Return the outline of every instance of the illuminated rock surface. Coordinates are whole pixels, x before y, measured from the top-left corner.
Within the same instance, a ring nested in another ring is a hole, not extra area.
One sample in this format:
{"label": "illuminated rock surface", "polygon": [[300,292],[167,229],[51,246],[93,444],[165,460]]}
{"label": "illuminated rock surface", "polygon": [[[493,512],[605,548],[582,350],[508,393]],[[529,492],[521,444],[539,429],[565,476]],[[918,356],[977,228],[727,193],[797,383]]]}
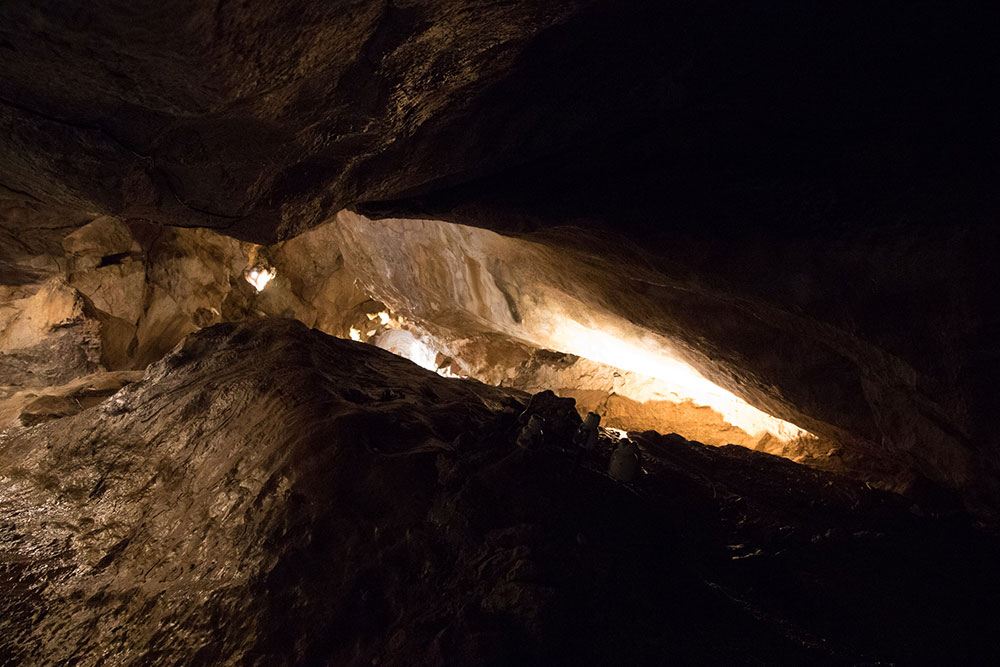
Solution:
{"label": "illuminated rock surface", "polygon": [[992,574],[998,545],[955,518],[919,518],[896,496],[739,447],[710,448],[675,438],[636,434],[648,474],[627,488],[604,475],[613,442],[602,438],[598,452],[581,458],[569,450],[577,417],[567,420],[550,400],[531,402],[546,424],[544,440],[528,453],[514,445],[527,396],[466,381],[445,379],[374,347],[331,338],[291,321],[269,319],[218,325],[188,337],[183,345],[109,400],[78,414],[0,435],[1,580],[0,656],[19,664],[94,663],[111,653],[135,663],[392,664],[660,663],[675,659],[703,662],[987,662],[997,657],[989,610],[1000,590]]}
{"label": "illuminated rock surface", "polygon": [[[626,271],[619,256],[600,256],[584,247],[563,247],[546,237],[509,238],[486,230],[429,220],[371,220],[345,210],[333,220],[295,238],[263,248],[201,229],[163,229],[146,223],[101,216],[63,237],[47,253],[11,257],[7,267],[23,277],[0,305],[8,322],[1,335],[4,395],[32,387],[57,386],[97,371],[139,369],[160,358],[186,334],[214,323],[267,315],[293,318],[327,333],[373,343],[438,372],[534,392],[549,389],[577,399],[580,413],[595,410],[614,428],[675,432],[711,445],[738,444],[836,471],[904,492],[928,482],[961,491],[976,512],[990,513],[991,469],[974,466],[975,452],[956,428],[949,428],[925,397],[901,390],[916,374],[904,362],[807,317],[779,311],[764,303],[741,301],[721,291],[672,279],[634,253]],[[258,290],[247,277],[260,252],[277,277]],[[764,379],[777,371],[796,376],[776,387]],[[864,395],[842,392],[844,382],[866,387]],[[41,276],[30,273],[35,264],[48,267]],[[768,344],[747,349],[748,342],[762,340]]]}
{"label": "illuminated rock surface", "polygon": [[[11,298],[4,304],[10,324],[3,333],[11,364],[28,353],[17,347],[52,346],[72,322],[89,323],[93,354],[105,369],[141,368],[160,357],[190,331],[218,322],[265,314],[292,317],[328,333],[370,342],[433,370],[535,392],[550,388],[577,399],[582,414],[594,409],[620,428],[682,433],[703,442],[757,447],[763,443],[797,454],[829,450],[829,444],[804,442],[797,427],[766,415],[708,381],[673,355],[667,340],[620,318],[620,310],[586,300],[600,286],[571,260],[557,263],[543,247],[480,230],[424,220],[377,223],[347,213],[292,240],[263,249],[203,230],[162,230],[103,216],[62,238],[61,250],[44,258],[65,272],[42,283],[20,285],[19,292],[33,297]],[[96,370],[49,355],[64,380]],[[9,386],[38,386],[10,370],[6,376]],[[37,354],[21,360],[22,375],[43,362]],[[577,289],[557,276],[574,275]],[[635,371],[659,372],[655,378]],[[238,279],[242,274],[255,292]],[[617,339],[605,332],[619,329]],[[391,314],[382,301],[394,305]]]}

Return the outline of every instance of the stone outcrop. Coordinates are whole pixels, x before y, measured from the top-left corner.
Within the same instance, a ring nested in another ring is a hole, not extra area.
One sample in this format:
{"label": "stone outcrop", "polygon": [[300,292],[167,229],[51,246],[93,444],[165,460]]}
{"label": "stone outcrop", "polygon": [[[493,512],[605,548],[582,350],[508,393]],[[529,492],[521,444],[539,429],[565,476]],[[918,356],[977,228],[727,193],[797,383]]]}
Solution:
{"label": "stone outcrop", "polygon": [[3,385],[42,386],[61,384],[99,369],[101,360],[101,341],[99,324],[90,311],[83,296],[60,278],[51,278],[33,295],[4,304],[4,326],[0,338],[0,381]]}
{"label": "stone outcrop", "polygon": [[[917,367],[849,331],[829,325],[822,316],[775,307],[765,299],[745,297],[707,281],[677,276],[640,249],[598,247],[588,231],[569,229],[517,239],[480,229],[430,220],[398,219],[371,220],[347,211],[338,217],[343,254],[373,295],[448,340],[483,331],[505,334],[543,348],[576,354],[619,368],[667,380],[658,393],[668,395],[677,360],[689,364],[710,380],[767,412],[824,437],[825,441],[796,455],[829,458],[834,466],[902,491],[923,478],[953,489],[965,489],[971,504],[983,510],[994,504],[994,449],[969,437],[967,413],[957,409],[954,394],[930,392],[932,381]],[[643,404],[658,394],[639,379],[632,398]]]}
{"label": "stone outcrop", "polygon": [[5,387],[4,396],[0,401],[0,430],[18,426],[32,426],[45,421],[73,415],[100,403],[127,384],[141,378],[144,371],[113,371],[96,373],[72,380],[66,384],[39,388]]}
{"label": "stone outcrop", "polygon": [[[89,314],[93,352],[101,364],[81,367],[64,354],[44,357],[66,377],[52,378],[55,385],[100,369],[139,369],[160,358],[187,333],[215,323],[262,315],[291,317],[327,333],[367,341],[445,373],[535,392],[550,388],[577,399],[581,414],[594,410],[609,420],[605,424],[625,429],[679,432],[705,443],[758,446],[762,439],[726,422],[724,417],[705,405],[684,404],[676,386],[631,371],[538,347],[543,344],[566,345],[566,340],[540,338],[536,329],[505,327],[503,320],[491,319],[506,312],[515,297],[512,293],[500,301],[490,286],[477,283],[496,279],[458,271],[474,284],[467,296],[449,305],[447,297],[434,293],[422,271],[389,284],[373,283],[368,253],[380,251],[357,238],[359,217],[320,226],[289,241],[261,248],[204,230],[162,229],[104,216],[66,235],[45,259],[63,274],[50,280],[51,286],[21,284],[20,291],[41,290],[31,299],[12,299],[5,304],[10,324],[4,331],[10,348],[23,338],[36,347],[52,347],[63,330],[53,322],[39,321],[29,330],[23,329],[57,284]],[[488,250],[493,234],[470,229],[472,244],[457,244],[446,258],[430,256],[403,237],[393,244],[397,253],[413,254],[416,268],[436,263],[448,270],[479,265],[474,256]],[[258,294],[241,279],[242,269],[255,256],[265,257],[276,277]],[[534,258],[512,289],[518,299],[545,287],[541,258]],[[550,301],[536,304],[536,311],[561,307],[568,297],[558,295]],[[516,270],[517,257],[499,252],[493,262]],[[40,388],[8,371],[7,386]],[[458,319],[450,321],[443,311],[426,310],[422,302],[442,304]],[[407,316],[391,313],[373,294],[399,305]],[[37,356],[19,361],[24,370],[43,358]],[[22,258],[12,267],[25,271],[31,259]],[[401,303],[399,289],[420,303]],[[480,312],[480,322],[460,315],[464,312]],[[509,239],[506,248],[532,247]],[[792,449],[782,454],[797,456],[804,451]],[[401,270],[404,264],[386,255]],[[7,354],[8,366],[18,357]]]}
{"label": "stone outcrop", "polygon": [[[281,275],[260,294],[243,278],[250,257],[259,247],[208,230],[164,228],[141,221],[99,216],[83,225],[55,228],[40,235],[46,242],[8,259],[10,281],[0,296],[0,386],[36,388],[59,385],[94,372],[143,369],[173,348],[185,335],[211,324],[263,315],[293,317],[327,332],[347,336],[348,322],[363,318],[368,295],[354,285],[335,246],[315,246],[315,235],[307,235],[269,249]],[[37,211],[26,214],[38,221]]]}
{"label": "stone outcrop", "polygon": [[[183,0],[127,9],[93,4],[65,13],[57,4],[4,3],[0,32],[4,53],[0,124],[6,137],[1,158],[4,190],[86,211],[155,217],[161,221],[214,227],[259,240],[286,237],[309,228],[356,199],[384,199],[463,173],[474,163],[483,171],[556,147],[613,108],[611,100],[582,100],[575,85],[588,71],[553,87],[547,79],[560,62],[536,71],[547,50],[572,49],[575,38],[594,34],[608,8],[592,0],[477,3],[426,1],[397,5],[386,2],[319,3],[293,9],[263,3],[204,5]],[[540,109],[524,107],[518,119],[496,102],[541,84],[539,92],[572,115],[556,120]],[[440,145],[451,146],[449,157],[437,152]],[[477,119],[464,131],[455,123]]]}
{"label": "stone outcrop", "polygon": [[[466,665],[700,662],[834,663],[934,661],[993,662],[997,649],[988,630],[995,622],[997,544],[954,516],[931,519],[890,493],[739,447],[712,448],[654,434],[635,434],[646,473],[627,486],[605,476],[614,441],[602,434],[597,450],[581,455],[572,445],[579,419],[550,394],[535,397],[436,375],[374,347],[325,336],[297,322],[270,318],[214,326],[190,335],[176,350],[104,402],[73,415],[0,433],[0,583],[0,661],[24,664],[98,664],[111,653],[133,663]],[[514,444],[524,420],[542,422],[545,436],[528,452]]]}

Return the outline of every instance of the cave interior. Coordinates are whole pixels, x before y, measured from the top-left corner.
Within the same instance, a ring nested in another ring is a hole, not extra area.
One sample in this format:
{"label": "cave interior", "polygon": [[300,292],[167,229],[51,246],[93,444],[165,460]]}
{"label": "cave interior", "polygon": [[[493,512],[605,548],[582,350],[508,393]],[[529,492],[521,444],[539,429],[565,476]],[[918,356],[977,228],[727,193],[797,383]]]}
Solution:
{"label": "cave interior", "polygon": [[0,12],[0,664],[509,665],[608,664],[996,664],[1000,661],[1000,442],[996,425],[1000,348],[997,106],[993,100],[1000,50],[983,15],[945,3],[658,3],[627,0],[426,0],[144,3],[7,0]]}

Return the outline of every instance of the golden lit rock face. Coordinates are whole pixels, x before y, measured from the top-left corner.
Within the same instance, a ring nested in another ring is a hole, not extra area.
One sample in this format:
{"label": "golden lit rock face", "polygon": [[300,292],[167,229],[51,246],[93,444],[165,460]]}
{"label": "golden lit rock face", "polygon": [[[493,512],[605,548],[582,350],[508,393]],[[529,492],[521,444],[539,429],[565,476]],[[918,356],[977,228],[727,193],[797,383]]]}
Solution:
{"label": "golden lit rock face", "polygon": [[0,313],[4,314],[0,331],[0,387],[42,387],[61,384],[101,369],[102,351],[100,324],[81,293],[68,284],[63,278],[55,277],[38,286],[34,294],[5,303]]}
{"label": "golden lit rock face", "polygon": [[115,371],[95,373],[75,379],[63,385],[42,387],[22,388],[0,399],[0,430],[20,426],[31,426],[51,420],[73,415],[103,402],[110,396],[129,383],[141,379],[145,371]]}
{"label": "golden lit rock face", "polygon": [[[362,294],[352,282],[336,279],[338,271],[361,277],[361,252],[372,252],[345,228],[353,221],[348,216],[297,239],[269,248],[248,245],[201,230],[177,230],[151,235],[142,225],[133,229],[114,218],[102,217],[63,238],[64,258],[72,288],[58,293],[43,289],[5,332],[8,347],[27,337],[33,345],[59,323],[40,317],[39,305],[59,311],[57,294],[86,300],[100,331],[101,359],[105,369],[140,367],[156,359],[188,333],[212,323],[258,313],[291,316],[332,333],[377,345],[445,376],[468,377],[536,392],[551,388],[577,399],[581,414],[593,410],[611,420],[607,424],[627,429],[683,433],[690,438],[718,445],[733,443],[755,447],[765,440],[775,446],[798,438],[794,427],[760,413],[654,347],[644,351],[623,339],[611,339],[601,328],[588,329],[561,313],[568,296],[552,288],[552,276],[544,272],[542,249],[480,230],[456,228],[463,237],[443,256],[410,247],[448,232],[446,223],[422,223],[423,236],[411,230],[396,250],[414,255],[405,266],[398,256],[374,259],[392,262],[378,267],[401,282],[374,285]],[[415,320],[364,306],[372,292],[391,298],[393,290],[405,290],[421,302],[407,311]],[[570,363],[535,363],[523,368],[523,354],[547,348],[582,358]],[[484,269],[486,253],[492,253],[492,267],[509,275],[507,292],[498,292],[493,277]],[[476,315],[455,329],[445,325],[450,320],[429,308],[432,302],[456,314]],[[242,276],[257,294],[239,288],[237,268],[245,252],[248,258]],[[577,314],[613,327],[614,315],[581,312]],[[549,302],[524,302],[527,293],[550,294]],[[426,265],[436,267],[435,286],[426,286]],[[434,288],[460,295],[449,305]],[[351,261],[346,268],[339,247],[351,248]],[[281,265],[283,279],[270,285],[278,270]],[[34,329],[24,332],[24,323],[34,322]],[[518,318],[503,319],[513,308]],[[549,320],[563,319],[554,329]],[[482,333],[499,334],[490,341]],[[650,368],[662,371],[656,378]]]}
{"label": "golden lit rock face", "polygon": [[[445,341],[491,332],[540,347],[574,354],[639,375],[633,394],[610,387],[605,391],[648,406],[649,401],[693,399],[693,405],[714,406],[724,421],[738,429],[733,439],[759,448],[871,477],[900,489],[916,476],[925,475],[953,487],[965,486],[978,476],[965,441],[919,411],[920,398],[900,388],[914,381],[915,372],[902,361],[809,318],[660,273],[639,251],[597,244],[588,232],[570,229],[519,239],[433,220],[389,219],[374,221],[346,211],[336,220],[343,237],[340,251],[372,294]],[[442,344],[443,352],[460,361],[463,354]],[[726,440],[724,427],[708,440]],[[800,428],[822,437],[812,443]]]}
{"label": "golden lit rock face", "polygon": [[[869,431],[856,425],[864,413],[837,411],[820,401],[825,385],[783,384],[780,390],[749,370],[753,360],[718,345],[730,340],[738,351],[750,339],[767,372],[790,367],[807,374],[810,367],[850,370],[830,354],[843,343],[816,325],[758,305],[751,307],[720,294],[668,280],[641,262],[625,262],[625,254],[598,256],[579,245],[575,250],[551,245],[546,239],[514,238],[434,220],[372,220],[346,211],[332,221],[294,239],[263,248],[203,230],[164,229],[102,217],[66,237],[50,257],[65,272],[46,287],[21,285],[5,300],[7,349],[43,340],[24,362],[6,366],[8,394],[26,386],[52,386],[102,370],[139,369],[158,359],[186,335],[211,324],[263,315],[295,318],[324,332],[380,346],[447,377],[465,377],[533,392],[549,389],[577,399],[580,412],[596,411],[614,428],[682,433],[685,437],[716,445],[733,443],[892,484],[906,484],[914,470],[932,471],[949,486],[961,487],[972,474],[968,454],[940,435],[927,464],[871,445]],[[908,417],[908,398],[879,377],[866,377],[866,408],[902,442],[928,442],[926,425]],[[247,276],[255,267],[275,275],[260,291]],[[47,352],[58,338],[73,351],[55,356]],[[76,322],[72,339],[57,325],[60,318]],[[25,369],[50,359],[42,375]],[[807,392],[801,403],[789,389]],[[844,396],[849,404],[864,397]]]}
{"label": "golden lit rock face", "polygon": [[[670,314],[650,308],[647,314],[638,313],[645,301],[630,294],[631,270],[621,271],[612,266],[603,276],[572,252],[558,252],[532,241],[501,236],[489,231],[428,220],[383,220],[375,222],[345,211],[336,221],[343,235],[342,251],[370,291],[395,309],[437,331],[445,343],[492,331],[536,347],[574,355],[641,377],[636,381],[612,382],[607,391],[638,402],[669,401],[711,407],[746,435],[758,440],[767,433],[784,442],[806,435],[802,429],[753,408],[745,400],[705,379],[684,357],[711,367],[712,362],[684,339],[673,340],[642,324],[643,316],[665,318]],[[615,289],[623,296],[619,304],[612,301]],[[461,362],[463,355],[453,354]]]}
{"label": "golden lit rock face", "polygon": [[54,279],[45,283],[38,292],[19,303],[9,304],[17,314],[8,320],[0,336],[0,348],[6,355],[17,350],[27,348],[40,342],[50,330],[67,325],[84,318],[84,303],[79,293],[62,280]]}

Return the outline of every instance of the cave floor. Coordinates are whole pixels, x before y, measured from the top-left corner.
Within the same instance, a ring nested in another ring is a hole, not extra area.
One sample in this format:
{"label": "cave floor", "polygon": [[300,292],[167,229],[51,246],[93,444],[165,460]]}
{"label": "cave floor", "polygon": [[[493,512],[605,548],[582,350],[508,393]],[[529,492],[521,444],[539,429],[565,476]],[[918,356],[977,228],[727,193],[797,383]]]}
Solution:
{"label": "cave floor", "polygon": [[[615,441],[602,437],[595,452],[580,452],[571,443],[580,418],[566,399],[507,391],[468,381],[442,378],[381,350],[329,337],[291,321],[264,320],[206,328],[100,406],[0,435],[0,663],[5,664],[496,664],[996,664],[1000,542],[964,514],[930,515],[898,496],[769,455],[734,446],[708,447],[673,435],[631,434],[642,450],[643,476],[625,485],[604,474]],[[544,418],[545,433],[531,450],[515,444],[530,414]]]}

